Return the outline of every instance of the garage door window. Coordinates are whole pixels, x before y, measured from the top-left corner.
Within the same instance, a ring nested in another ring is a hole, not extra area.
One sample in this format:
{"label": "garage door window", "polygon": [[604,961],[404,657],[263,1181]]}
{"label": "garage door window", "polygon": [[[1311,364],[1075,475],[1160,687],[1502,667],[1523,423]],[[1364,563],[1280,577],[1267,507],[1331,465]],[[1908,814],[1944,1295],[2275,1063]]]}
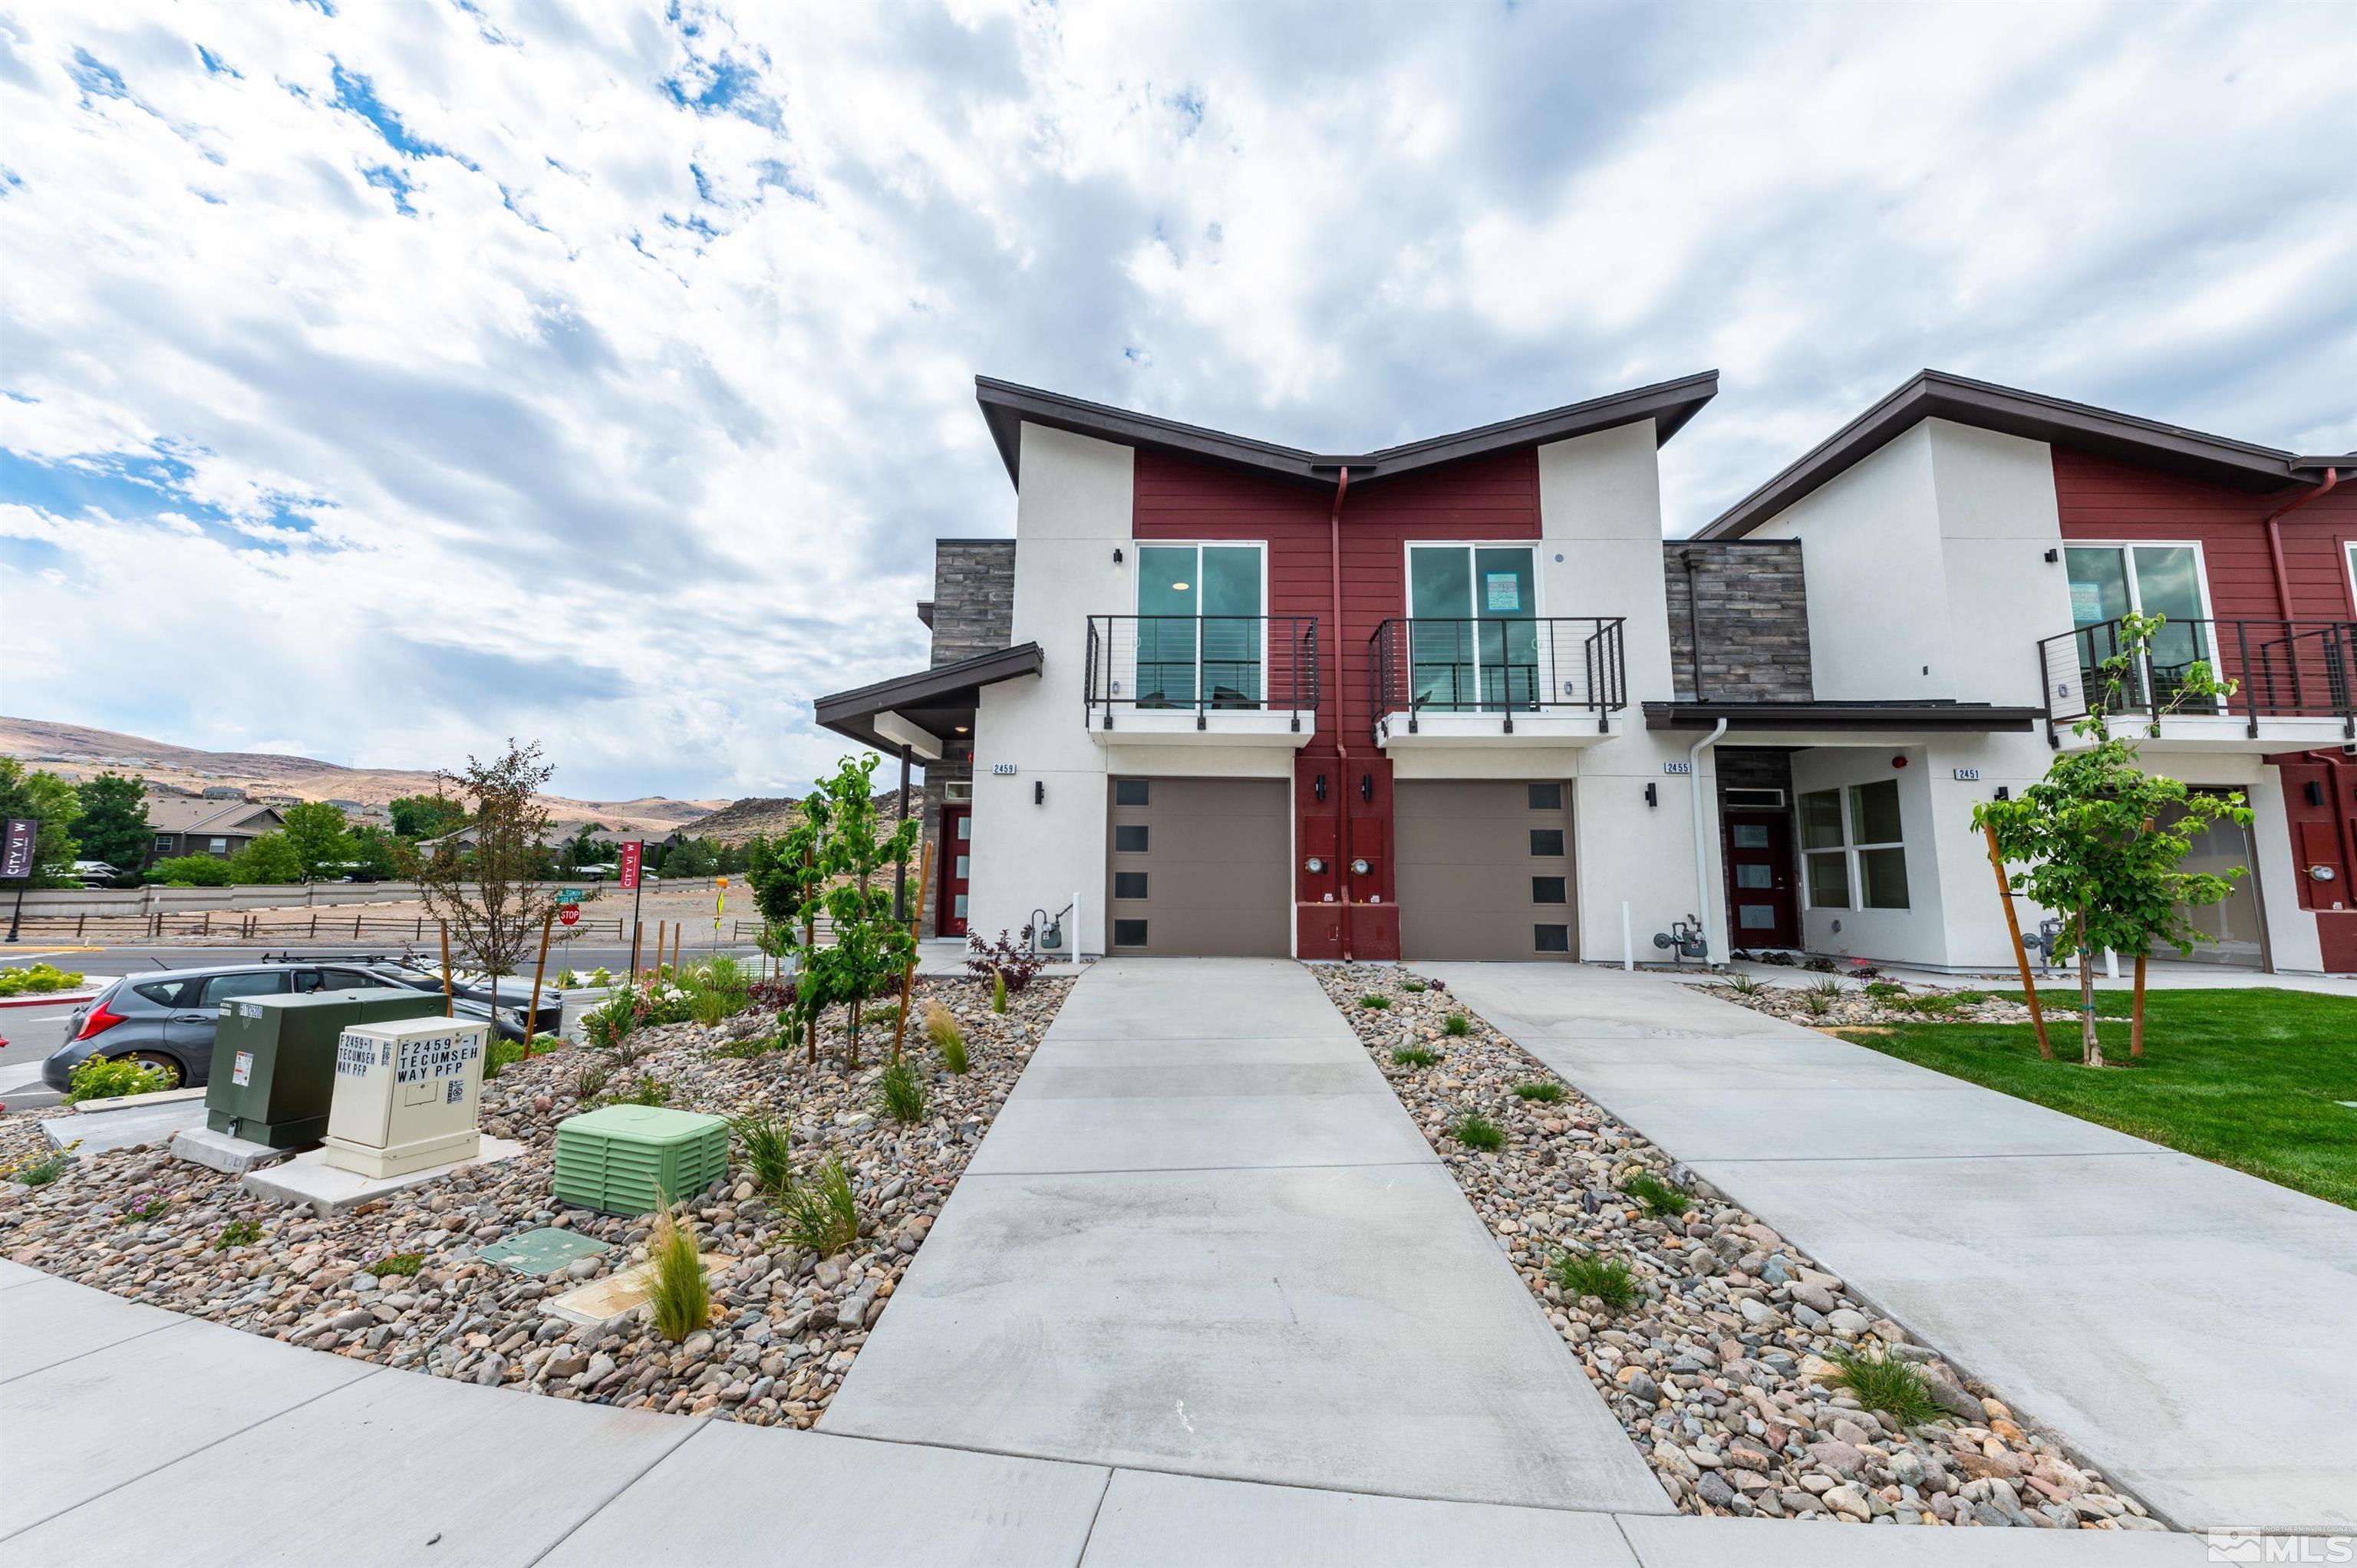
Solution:
{"label": "garage door window", "polygon": [[1124,899],[1144,899],[1148,897],[1148,874],[1142,872],[1117,872],[1114,875],[1114,897]]}
{"label": "garage door window", "polygon": [[1568,926],[1565,924],[1542,924],[1534,927],[1534,950],[1541,952],[1568,952]]}
{"label": "garage door window", "polygon": [[1148,922],[1142,919],[1117,919],[1113,922],[1113,942],[1115,947],[1143,947],[1148,945]]}
{"label": "garage door window", "polygon": [[1150,804],[1150,783],[1147,779],[1127,779],[1115,781],[1115,805],[1143,807]]}
{"label": "garage door window", "polygon": [[1559,876],[1534,876],[1532,880],[1533,902],[1536,904],[1563,904],[1566,902],[1566,878]]}
{"label": "garage door window", "polygon": [[1116,852],[1144,854],[1149,850],[1149,829],[1144,825],[1115,825],[1114,832],[1114,846]]}
{"label": "garage door window", "polygon": [[1529,833],[1531,853],[1534,856],[1544,857],[1562,856],[1565,853],[1564,832],[1559,829],[1532,829]]}
{"label": "garage door window", "polygon": [[1903,909],[1910,908],[1898,782],[1889,779],[1849,788],[1805,792],[1799,799],[1808,896],[1811,908]]}

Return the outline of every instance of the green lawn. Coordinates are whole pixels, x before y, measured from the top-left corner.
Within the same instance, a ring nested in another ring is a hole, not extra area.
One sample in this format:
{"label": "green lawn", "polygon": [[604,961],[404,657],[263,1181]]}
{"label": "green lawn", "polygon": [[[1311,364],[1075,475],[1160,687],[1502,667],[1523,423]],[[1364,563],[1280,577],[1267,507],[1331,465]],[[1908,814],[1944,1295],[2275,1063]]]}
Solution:
{"label": "green lawn", "polygon": [[[2075,990],[2053,996],[2041,989],[2057,1059],[2041,1060],[2030,1026],[1919,1024],[1897,1026],[1889,1033],[1842,1032],[1852,1042],[2357,1208],[2357,1109],[2340,1101],[2357,1101],[2357,999],[2270,989],[2148,992],[2144,1058],[2129,1066],[2126,1022],[2098,1025],[2107,1069],[2092,1071],[2082,1065]],[[2131,1003],[2128,991],[2096,992],[2098,1016],[2126,1018]]]}

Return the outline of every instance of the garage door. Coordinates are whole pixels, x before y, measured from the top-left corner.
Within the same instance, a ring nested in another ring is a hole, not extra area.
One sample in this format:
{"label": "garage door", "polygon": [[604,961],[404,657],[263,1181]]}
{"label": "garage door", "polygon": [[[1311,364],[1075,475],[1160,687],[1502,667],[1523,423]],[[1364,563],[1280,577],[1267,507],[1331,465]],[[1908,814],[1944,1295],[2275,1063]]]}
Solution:
{"label": "garage door", "polygon": [[1158,956],[1286,956],[1289,951],[1289,820],[1285,780],[1130,778],[1112,779],[1107,885],[1111,952]]}
{"label": "garage door", "polygon": [[1569,961],[1575,949],[1568,789],[1562,782],[1405,781],[1395,785],[1394,852],[1403,957],[1413,959]]}

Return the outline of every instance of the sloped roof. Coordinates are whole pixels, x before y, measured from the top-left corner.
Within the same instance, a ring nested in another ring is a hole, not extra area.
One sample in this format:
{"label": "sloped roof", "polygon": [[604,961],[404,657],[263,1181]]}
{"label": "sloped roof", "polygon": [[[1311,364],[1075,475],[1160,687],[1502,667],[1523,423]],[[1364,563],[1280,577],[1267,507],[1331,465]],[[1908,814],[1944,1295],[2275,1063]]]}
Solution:
{"label": "sloped roof", "polygon": [[2056,398],[1925,369],[1883,398],[1692,536],[1707,540],[1743,536],[1925,418],[1933,417],[2156,467],[2258,493],[2313,481],[2307,470],[2357,460],[2309,457]]}
{"label": "sloped roof", "polygon": [[1318,454],[979,376],[975,394],[1009,477],[1019,484],[1019,428],[1024,421],[1132,446],[1211,460],[1300,481],[1329,486],[1344,467],[1355,485],[1471,456],[1565,439],[1651,418],[1656,423],[1657,445],[1665,442],[1717,393],[1717,371],[1707,371],[1459,432],[1359,454]]}
{"label": "sloped roof", "polygon": [[232,829],[260,833],[279,827],[284,821],[276,808],[255,802],[150,796],[145,802],[150,829],[156,833],[225,832]]}

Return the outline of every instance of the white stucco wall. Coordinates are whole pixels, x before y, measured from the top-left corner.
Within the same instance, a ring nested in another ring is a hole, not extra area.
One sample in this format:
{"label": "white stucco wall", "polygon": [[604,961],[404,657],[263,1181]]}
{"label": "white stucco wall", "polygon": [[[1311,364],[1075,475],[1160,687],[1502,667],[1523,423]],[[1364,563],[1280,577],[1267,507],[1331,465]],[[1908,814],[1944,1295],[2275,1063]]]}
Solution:
{"label": "white stucco wall", "polygon": [[[1578,752],[1574,775],[1574,827],[1580,957],[1613,961],[1622,957],[1620,905],[1629,901],[1640,962],[1662,959],[1649,939],[1696,908],[1691,790],[1704,789],[1713,953],[1726,954],[1723,879],[1718,866],[1715,775],[1706,757],[1697,779],[1664,773],[1663,763],[1684,760],[1696,735],[1646,730],[1641,703],[1672,698],[1673,683],[1662,540],[1658,455],[1653,424],[1644,422],[1539,447],[1544,601],[1549,615],[1622,617],[1629,706],[1616,720],[1613,737]],[[1544,777],[1528,771],[1530,756],[1501,746],[1501,777]],[[1646,785],[1655,785],[1656,805],[1645,801]]]}
{"label": "white stucco wall", "polygon": [[[1101,954],[1106,936],[1103,890],[1107,800],[1105,753],[1089,736],[1083,711],[1088,615],[1123,612],[1130,591],[1126,570],[1113,556],[1131,542],[1134,453],[1126,446],[1027,424],[1021,427],[1012,642],[1038,641],[1044,654],[1041,677],[1002,682],[982,692],[976,727],[970,927],[986,935],[1020,929],[1036,907],[1056,911],[1082,894],[1081,950]],[[993,771],[1000,763],[1017,768],[1011,778]]]}
{"label": "white stucco wall", "polygon": [[[1961,886],[1937,852],[1941,805],[1933,797],[1932,770],[1924,746],[1820,747],[1796,754],[1792,760],[1795,797],[1812,791],[1889,780],[1898,782],[1910,904],[1906,909],[1807,908],[1806,850],[1801,846],[1805,946],[1813,950],[1891,962],[1943,967],[1950,963],[1945,916],[1953,891]],[[1862,896],[1861,878],[1853,868],[1849,892],[1854,905]],[[1902,757],[1908,765],[1895,768],[1892,761]]]}
{"label": "white stucco wall", "polygon": [[1935,489],[1949,646],[1954,663],[1946,687],[1922,694],[2009,705],[2040,703],[2045,687],[2038,658],[2040,640],[2072,629],[2066,566],[2043,558],[2061,544],[2051,453],[2048,444],[1932,419],[1920,428],[1928,433]]}

